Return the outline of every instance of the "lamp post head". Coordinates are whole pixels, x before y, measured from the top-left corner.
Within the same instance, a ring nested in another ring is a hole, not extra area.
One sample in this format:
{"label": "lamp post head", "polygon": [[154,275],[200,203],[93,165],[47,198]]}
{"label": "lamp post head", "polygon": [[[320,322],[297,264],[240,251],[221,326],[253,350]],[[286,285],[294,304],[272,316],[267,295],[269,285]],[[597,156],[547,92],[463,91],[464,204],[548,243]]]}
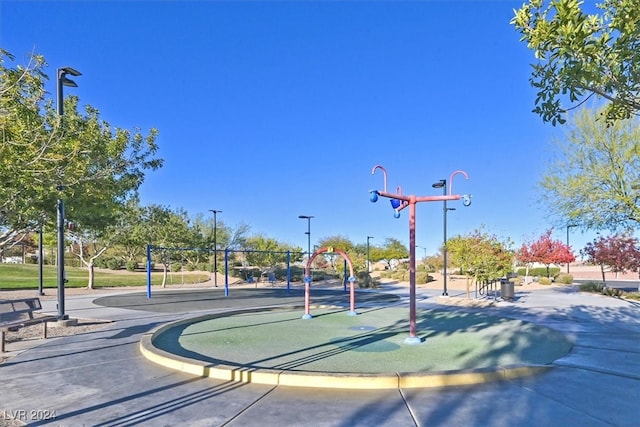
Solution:
{"label": "lamp post head", "polygon": [[442,188],[446,186],[446,179],[440,179],[439,182],[432,184],[432,187],[435,188]]}
{"label": "lamp post head", "polygon": [[72,80],[66,77],[67,75],[78,76],[82,75],[80,72],[71,67],[62,67],[57,70],[58,73],[57,76],[60,84],[64,86],[73,87],[77,87],[77,84]]}
{"label": "lamp post head", "polygon": [[314,218],[313,216],[301,215],[299,215],[298,218],[301,219],[306,219],[311,220],[309,219]]}
{"label": "lamp post head", "polygon": [[76,77],[82,75],[80,72],[71,67],[67,66],[68,67],[61,67],[59,70],[60,73],[65,74],[69,74]]}

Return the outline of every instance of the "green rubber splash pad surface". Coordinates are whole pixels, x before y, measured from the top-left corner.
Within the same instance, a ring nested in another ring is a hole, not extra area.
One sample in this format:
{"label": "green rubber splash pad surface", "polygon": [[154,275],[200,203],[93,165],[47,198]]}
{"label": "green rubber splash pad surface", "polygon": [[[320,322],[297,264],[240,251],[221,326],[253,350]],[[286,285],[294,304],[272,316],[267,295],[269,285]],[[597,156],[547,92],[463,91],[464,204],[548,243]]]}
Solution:
{"label": "green rubber splash pad surface", "polygon": [[344,373],[376,374],[394,372],[430,372],[485,368],[521,364],[548,364],[568,353],[573,345],[564,335],[549,328],[518,320],[486,315],[482,313],[432,309],[417,311],[417,335],[423,342],[417,345],[407,344],[403,341],[409,336],[409,314],[406,308],[376,308],[359,310],[357,316],[349,316],[345,310],[313,310],[313,319],[302,319],[302,311],[279,310],[230,315],[197,320],[193,323],[177,325],[157,335],[152,343],[160,349],[178,355],[211,363],[258,369]]}

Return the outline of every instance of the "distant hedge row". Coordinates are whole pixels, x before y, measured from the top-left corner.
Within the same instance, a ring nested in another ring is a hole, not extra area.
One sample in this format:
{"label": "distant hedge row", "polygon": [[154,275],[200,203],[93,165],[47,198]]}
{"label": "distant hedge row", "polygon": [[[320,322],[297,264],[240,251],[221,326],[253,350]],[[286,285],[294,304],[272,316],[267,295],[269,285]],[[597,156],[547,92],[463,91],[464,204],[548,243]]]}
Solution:
{"label": "distant hedge row", "polygon": [[[546,267],[536,267],[534,268],[529,268],[528,272],[528,276],[547,277],[547,271]],[[550,267],[549,270],[549,277],[556,278],[560,273],[561,268],[557,267]],[[527,269],[522,267],[517,269],[516,273],[520,276],[525,276]]]}

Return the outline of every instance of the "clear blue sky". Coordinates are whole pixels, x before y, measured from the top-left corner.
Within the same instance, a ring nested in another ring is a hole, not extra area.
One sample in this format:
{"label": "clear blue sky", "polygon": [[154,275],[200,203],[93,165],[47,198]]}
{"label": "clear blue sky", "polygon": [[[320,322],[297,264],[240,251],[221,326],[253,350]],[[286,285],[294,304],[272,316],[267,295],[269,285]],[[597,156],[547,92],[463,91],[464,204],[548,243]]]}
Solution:
{"label": "clear blue sky", "polygon": [[[532,111],[535,94],[528,81],[533,57],[509,23],[514,11],[524,1],[316,1],[190,1],[31,1],[3,0],[0,4],[0,46],[14,54],[23,64],[31,51],[44,55],[48,62],[49,92],[55,97],[55,68],[71,66],[82,72],[76,89],[64,88],[101,111],[104,120],[123,128],[159,128],[160,155],[166,166],[148,175],[140,191],[142,202],[185,208],[192,217],[212,209],[222,210],[217,219],[227,225],[250,224],[251,231],[306,248],[306,222],[297,215],[311,215],[312,244],[320,238],[341,234],[360,244],[373,235],[372,244],[380,244],[387,236],[409,242],[408,209],[396,220],[387,198],[371,204],[368,189],[382,189],[382,174],[370,172],[377,163],[387,168],[389,189],[401,186],[404,194],[423,196],[442,194],[430,185],[462,168],[471,179],[454,179],[454,194],[473,194],[473,204],[465,209],[460,201],[449,203],[448,235],[465,234],[485,224],[489,231],[520,245],[553,225],[545,209],[539,206],[537,184],[551,154],[551,139],[562,131],[544,123]],[[433,254],[442,242],[442,203],[436,202],[417,205],[417,244]],[[571,229],[571,245],[577,250],[594,237]],[[565,241],[567,229],[557,228],[553,237]]]}

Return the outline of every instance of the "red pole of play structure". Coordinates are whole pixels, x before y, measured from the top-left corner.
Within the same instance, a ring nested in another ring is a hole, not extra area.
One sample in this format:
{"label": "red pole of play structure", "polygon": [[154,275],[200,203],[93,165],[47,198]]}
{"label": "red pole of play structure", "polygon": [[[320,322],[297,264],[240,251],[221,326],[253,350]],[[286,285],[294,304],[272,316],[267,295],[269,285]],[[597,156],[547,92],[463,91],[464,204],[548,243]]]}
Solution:
{"label": "red pole of play structure", "polygon": [[469,206],[471,202],[471,195],[452,195],[452,180],[455,175],[461,174],[468,180],[468,174],[461,170],[456,171],[451,174],[449,184],[449,195],[428,196],[418,197],[414,195],[406,196],[401,194],[401,188],[397,187],[396,193],[391,193],[387,192],[387,173],[385,168],[380,165],[375,165],[372,170],[373,175],[379,168],[383,173],[383,190],[370,190],[370,201],[376,203],[379,197],[389,198],[394,212],[394,217],[399,218],[400,212],[408,206],[409,208],[409,233],[410,255],[410,323],[409,337],[405,338],[405,343],[410,344],[421,344],[421,339],[417,336],[416,313],[416,260],[415,251],[416,203],[423,202],[458,200],[463,199],[464,206]]}

